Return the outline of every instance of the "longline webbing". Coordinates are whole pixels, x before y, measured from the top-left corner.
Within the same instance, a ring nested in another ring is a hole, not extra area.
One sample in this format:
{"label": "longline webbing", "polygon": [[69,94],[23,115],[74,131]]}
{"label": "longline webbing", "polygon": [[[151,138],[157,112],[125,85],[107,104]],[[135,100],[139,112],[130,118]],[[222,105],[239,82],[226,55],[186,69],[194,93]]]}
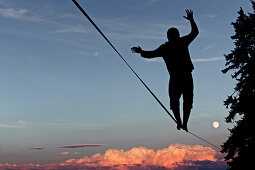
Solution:
{"label": "longline webbing", "polygon": [[[107,42],[119,56],[130,69],[134,74],[140,81],[144,86],[150,93],[154,98],[166,112],[173,120],[176,124],[177,122],[176,120],[157,97],[145,83],[134,70],[124,58],[118,51],[114,46],[104,34],[98,27],[94,22],[89,16],[78,3],[76,0],[72,0],[73,2],[79,9],[83,14],[90,22],[96,29]],[[193,133],[189,131],[188,132],[188,133],[194,136],[216,148],[220,150],[221,150],[221,148],[204,139]]]}

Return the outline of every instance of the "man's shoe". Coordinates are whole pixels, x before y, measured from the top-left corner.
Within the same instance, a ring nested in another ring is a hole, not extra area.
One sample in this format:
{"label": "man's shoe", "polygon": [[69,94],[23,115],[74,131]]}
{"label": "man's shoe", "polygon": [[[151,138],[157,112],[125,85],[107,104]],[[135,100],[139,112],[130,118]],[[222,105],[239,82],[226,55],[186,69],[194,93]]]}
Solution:
{"label": "man's shoe", "polygon": [[187,133],[188,131],[187,125],[183,125],[182,127],[183,131],[184,129]]}

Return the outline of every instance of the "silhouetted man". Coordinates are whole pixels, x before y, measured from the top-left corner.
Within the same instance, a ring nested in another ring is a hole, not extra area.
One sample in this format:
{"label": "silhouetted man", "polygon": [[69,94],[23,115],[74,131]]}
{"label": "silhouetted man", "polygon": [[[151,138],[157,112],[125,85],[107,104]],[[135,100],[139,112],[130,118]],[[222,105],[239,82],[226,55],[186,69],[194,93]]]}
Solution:
{"label": "silhouetted man", "polygon": [[[188,35],[181,37],[180,36],[178,29],[174,28],[170,28],[167,32],[168,41],[156,49],[152,51],[146,51],[142,50],[139,46],[131,49],[133,53],[140,53],[142,57],[146,58],[163,57],[163,59],[166,64],[168,71],[170,75],[169,90],[170,103],[170,107],[173,112],[177,122],[177,129],[180,130],[181,128],[188,132],[187,124],[189,118],[193,103],[193,84],[192,71],[194,67],[191,60],[188,48],[189,44],[195,39],[199,32],[195,22],[193,18],[193,11],[189,10],[185,10],[187,15],[183,17],[190,21],[191,25],[191,31]],[[180,117],[179,100],[182,94],[183,98],[183,124]]]}

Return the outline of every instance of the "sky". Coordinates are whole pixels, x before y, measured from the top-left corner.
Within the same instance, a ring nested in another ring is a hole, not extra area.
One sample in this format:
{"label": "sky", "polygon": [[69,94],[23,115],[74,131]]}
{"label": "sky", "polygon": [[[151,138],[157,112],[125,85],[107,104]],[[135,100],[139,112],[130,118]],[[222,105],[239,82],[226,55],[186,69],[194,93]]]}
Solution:
{"label": "sky", "polygon": [[[161,154],[164,150],[169,153],[163,162],[152,163],[149,159],[144,166],[157,167],[208,167],[212,165],[223,168],[222,157],[213,147],[183,131],[177,131],[175,124],[123,62],[74,5],[71,0],[0,0],[0,109],[0,167],[28,166],[42,168],[53,166],[61,166],[81,168],[81,161],[86,167],[100,166],[98,167],[127,166],[131,168],[144,162],[144,156],[150,157],[156,160],[162,160]],[[224,75],[221,71],[225,65],[224,55],[229,53],[234,46],[231,36],[235,33],[231,23],[236,20],[237,12],[241,7],[247,12],[251,11],[251,3],[247,0],[216,0],[212,1],[204,0],[93,0],[78,0],[80,4],[134,69],[164,104],[169,109],[168,89],[169,75],[162,59],[143,59],[139,55],[131,53],[130,47],[139,45],[145,50],[153,50],[167,41],[166,34],[169,27],[177,27],[182,37],[190,32],[190,23],[183,18],[186,9],[192,9],[194,13],[194,18],[198,26],[200,33],[189,47],[191,57],[195,68],[193,72],[194,84],[194,103],[188,126],[191,131],[219,146],[226,140],[229,134],[227,129],[233,127],[223,122],[228,113],[223,103],[227,96],[232,94],[235,83],[229,74]],[[100,144],[94,147],[62,148],[56,147],[80,144]],[[214,121],[218,121],[220,126],[216,128],[211,127]],[[137,163],[130,156],[140,156]],[[116,162],[115,157],[122,158],[123,162]],[[43,149],[26,149],[32,147],[43,147]],[[166,163],[168,159],[175,160],[170,164]],[[172,152],[180,156],[178,160]]]}

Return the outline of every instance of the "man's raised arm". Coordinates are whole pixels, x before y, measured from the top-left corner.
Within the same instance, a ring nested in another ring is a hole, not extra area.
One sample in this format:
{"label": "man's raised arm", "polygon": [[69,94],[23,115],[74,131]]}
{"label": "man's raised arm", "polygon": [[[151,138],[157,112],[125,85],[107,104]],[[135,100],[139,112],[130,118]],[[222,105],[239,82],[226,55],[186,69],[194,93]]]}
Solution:
{"label": "man's raised arm", "polygon": [[197,26],[194,20],[193,15],[193,11],[189,10],[186,10],[186,12],[187,16],[183,16],[184,18],[190,21],[191,25],[191,30],[190,34],[189,34],[186,36],[183,37],[187,40],[188,44],[192,42],[197,36],[199,33],[198,27]]}

